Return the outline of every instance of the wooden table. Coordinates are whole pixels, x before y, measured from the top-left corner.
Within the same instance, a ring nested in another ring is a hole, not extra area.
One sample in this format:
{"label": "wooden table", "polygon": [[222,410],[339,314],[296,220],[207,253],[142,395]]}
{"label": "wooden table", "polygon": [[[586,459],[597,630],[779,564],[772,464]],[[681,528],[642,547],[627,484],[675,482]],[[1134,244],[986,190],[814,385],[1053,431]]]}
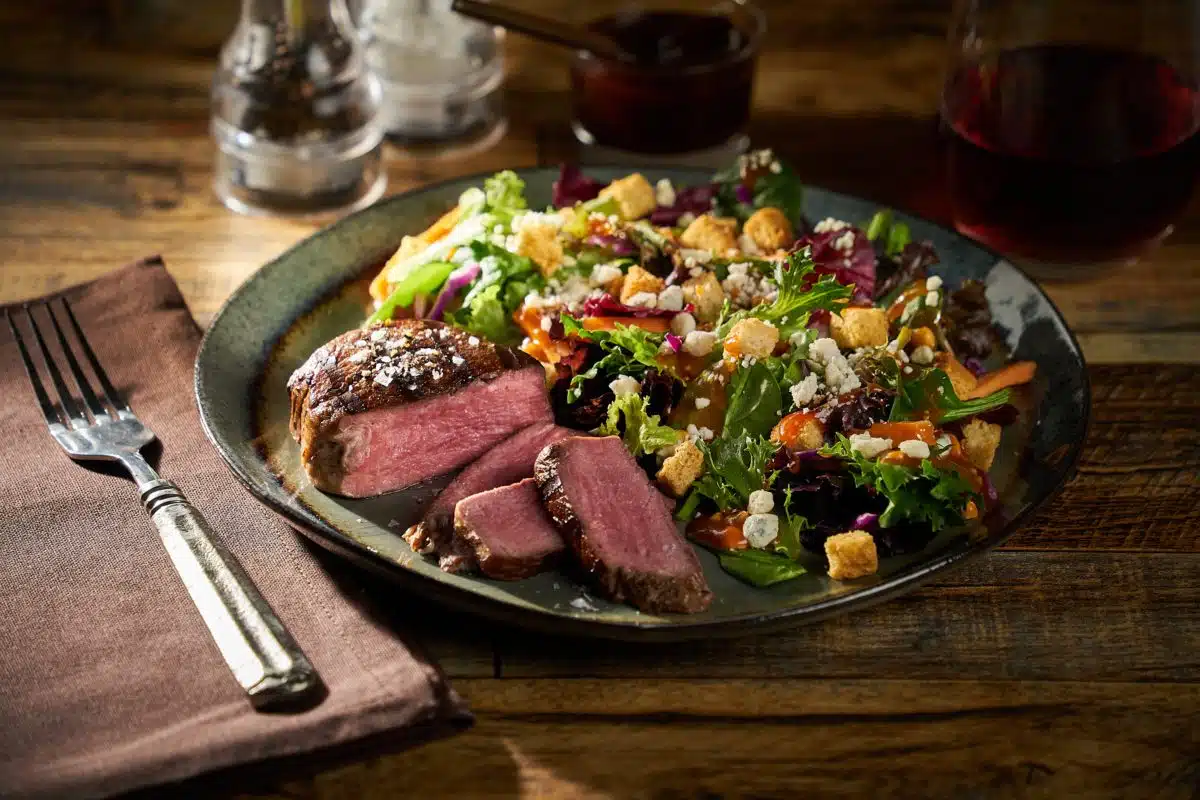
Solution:
{"label": "wooden table", "polygon": [[[842,794],[998,797],[1132,796],[1193,797],[1200,791],[1200,240],[1200,205],[1193,205],[1166,246],[1141,263],[1047,289],[1079,335],[1093,370],[1093,425],[1078,476],[1055,503],[997,552],[911,595],[864,612],[788,632],[679,646],[642,646],[551,640],[493,627],[399,596],[418,640],[434,654],[479,717],[474,730],[413,751],[339,767],[310,780],[274,779],[269,791],[290,797],[493,796],[791,797]],[[97,276],[143,254],[162,253],[201,323],[252,270],[313,230],[304,224],[237,217],[218,206],[209,189],[212,154],[206,115],[212,48],[198,45],[195,24],[175,26],[184,46],[156,36],[157,51],[123,42],[110,23],[115,4],[82,3],[72,16],[49,24],[33,4],[0,12],[8,52],[0,64],[0,302],[34,296]],[[809,181],[942,217],[932,123],[946,18],[939,2],[861,6],[838,0],[801,4],[768,4],[774,24],[756,97],[755,139],[786,155]],[[511,41],[511,131],[495,149],[466,159],[429,161],[389,152],[391,193],[454,174],[558,161],[566,152],[562,57],[546,48]],[[806,33],[804,48],[789,45],[788,31]]]}

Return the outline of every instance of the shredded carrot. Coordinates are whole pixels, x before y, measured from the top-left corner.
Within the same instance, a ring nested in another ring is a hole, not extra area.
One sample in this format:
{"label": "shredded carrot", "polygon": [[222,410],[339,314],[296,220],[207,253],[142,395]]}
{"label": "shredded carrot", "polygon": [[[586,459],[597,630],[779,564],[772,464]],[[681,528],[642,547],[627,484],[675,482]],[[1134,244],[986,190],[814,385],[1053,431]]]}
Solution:
{"label": "shredded carrot", "polygon": [[688,537],[701,544],[719,550],[740,550],[749,548],[743,532],[743,525],[748,515],[745,511],[730,515],[719,512],[709,517],[702,517],[695,520],[686,528]]}
{"label": "shredded carrot", "polygon": [[653,333],[664,333],[670,330],[670,321],[662,317],[649,317],[645,318],[627,317],[594,316],[581,318],[581,324],[587,330],[612,330],[618,325],[638,327]]}
{"label": "shredded carrot", "polygon": [[968,393],[964,399],[968,400],[985,397],[1002,389],[1031,382],[1036,373],[1036,363],[1029,361],[1019,361],[1004,366],[980,377],[974,389]]}
{"label": "shredded carrot", "polygon": [[894,444],[910,440],[918,440],[930,445],[935,444],[936,440],[935,430],[933,424],[927,420],[904,422],[887,422],[873,424],[869,430],[870,435],[877,438],[891,439]]}

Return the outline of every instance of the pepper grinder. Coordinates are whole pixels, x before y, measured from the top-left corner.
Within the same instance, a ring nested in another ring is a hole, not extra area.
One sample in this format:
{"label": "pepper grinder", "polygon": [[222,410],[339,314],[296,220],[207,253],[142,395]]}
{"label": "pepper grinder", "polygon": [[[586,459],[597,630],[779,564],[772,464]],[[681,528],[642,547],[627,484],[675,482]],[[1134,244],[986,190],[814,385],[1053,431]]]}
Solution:
{"label": "pepper grinder", "polygon": [[221,52],[212,87],[212,134],[217,144],[214,189],[224,204],[236,212],[253,214],[322,215],[347,212],[366,206],[380,197],[387,182],[381,162],[383,130],[379,123],[380,93],[379,83],[366,68],[345,0],[243,0],[241,19]]}

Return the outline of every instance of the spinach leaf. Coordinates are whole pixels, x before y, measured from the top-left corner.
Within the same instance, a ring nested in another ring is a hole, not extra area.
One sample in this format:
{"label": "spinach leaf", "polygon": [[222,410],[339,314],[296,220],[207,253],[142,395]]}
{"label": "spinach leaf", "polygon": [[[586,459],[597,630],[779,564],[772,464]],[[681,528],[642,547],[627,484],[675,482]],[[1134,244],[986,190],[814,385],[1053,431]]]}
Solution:
{"label": "spinach leaf", "polygon": [[756,550],[721,551],[718,556],[722,568],[739,579],[757,587],[765,587],[796,578],[806,573],[805,568],[787,556],[774,554]]}
{"label": "spinach leaf", "polygon": [[737,369],[728,388],[728,404],[723,427],[722,436],[737,436],[766,437],[779,420],[783,406],[781,388],[767,363],[759,361],[750,366]]}
{"label": "spinach leaf", "polygon": [[778,537],[774,543],[774,549],[792,559],[798,559],[804,551],[800,538],[800,532],[810,527],[808,520],[802,515],[792,512],[793,492],[792,486],[784,486],[784,501],[781,509],[775,510],[780,519],[780,525]]}
{"label": "spinach leaf", "polygon": [[754,183],[753,196],[753,205],[755,209],[770,207],[779,208],[796,227],[802,218],[803,186],[798,176],[789,166],[781,163],[779,172],[767,172],[759,176]]}

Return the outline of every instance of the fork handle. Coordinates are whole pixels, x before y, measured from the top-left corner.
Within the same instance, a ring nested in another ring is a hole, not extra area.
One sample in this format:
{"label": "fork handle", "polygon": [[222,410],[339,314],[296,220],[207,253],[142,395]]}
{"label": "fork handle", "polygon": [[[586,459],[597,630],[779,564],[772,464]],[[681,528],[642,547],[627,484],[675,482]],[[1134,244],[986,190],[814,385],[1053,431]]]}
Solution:
{"label": "fork handle", "polygon": [[307,658],[233,556],[218,544],[206,520],[171,481],[156,479],[142,486],[141,498],[179,575],[226,662],[256,708],[268,708],[299,699],[317,686],[319,678]]}

